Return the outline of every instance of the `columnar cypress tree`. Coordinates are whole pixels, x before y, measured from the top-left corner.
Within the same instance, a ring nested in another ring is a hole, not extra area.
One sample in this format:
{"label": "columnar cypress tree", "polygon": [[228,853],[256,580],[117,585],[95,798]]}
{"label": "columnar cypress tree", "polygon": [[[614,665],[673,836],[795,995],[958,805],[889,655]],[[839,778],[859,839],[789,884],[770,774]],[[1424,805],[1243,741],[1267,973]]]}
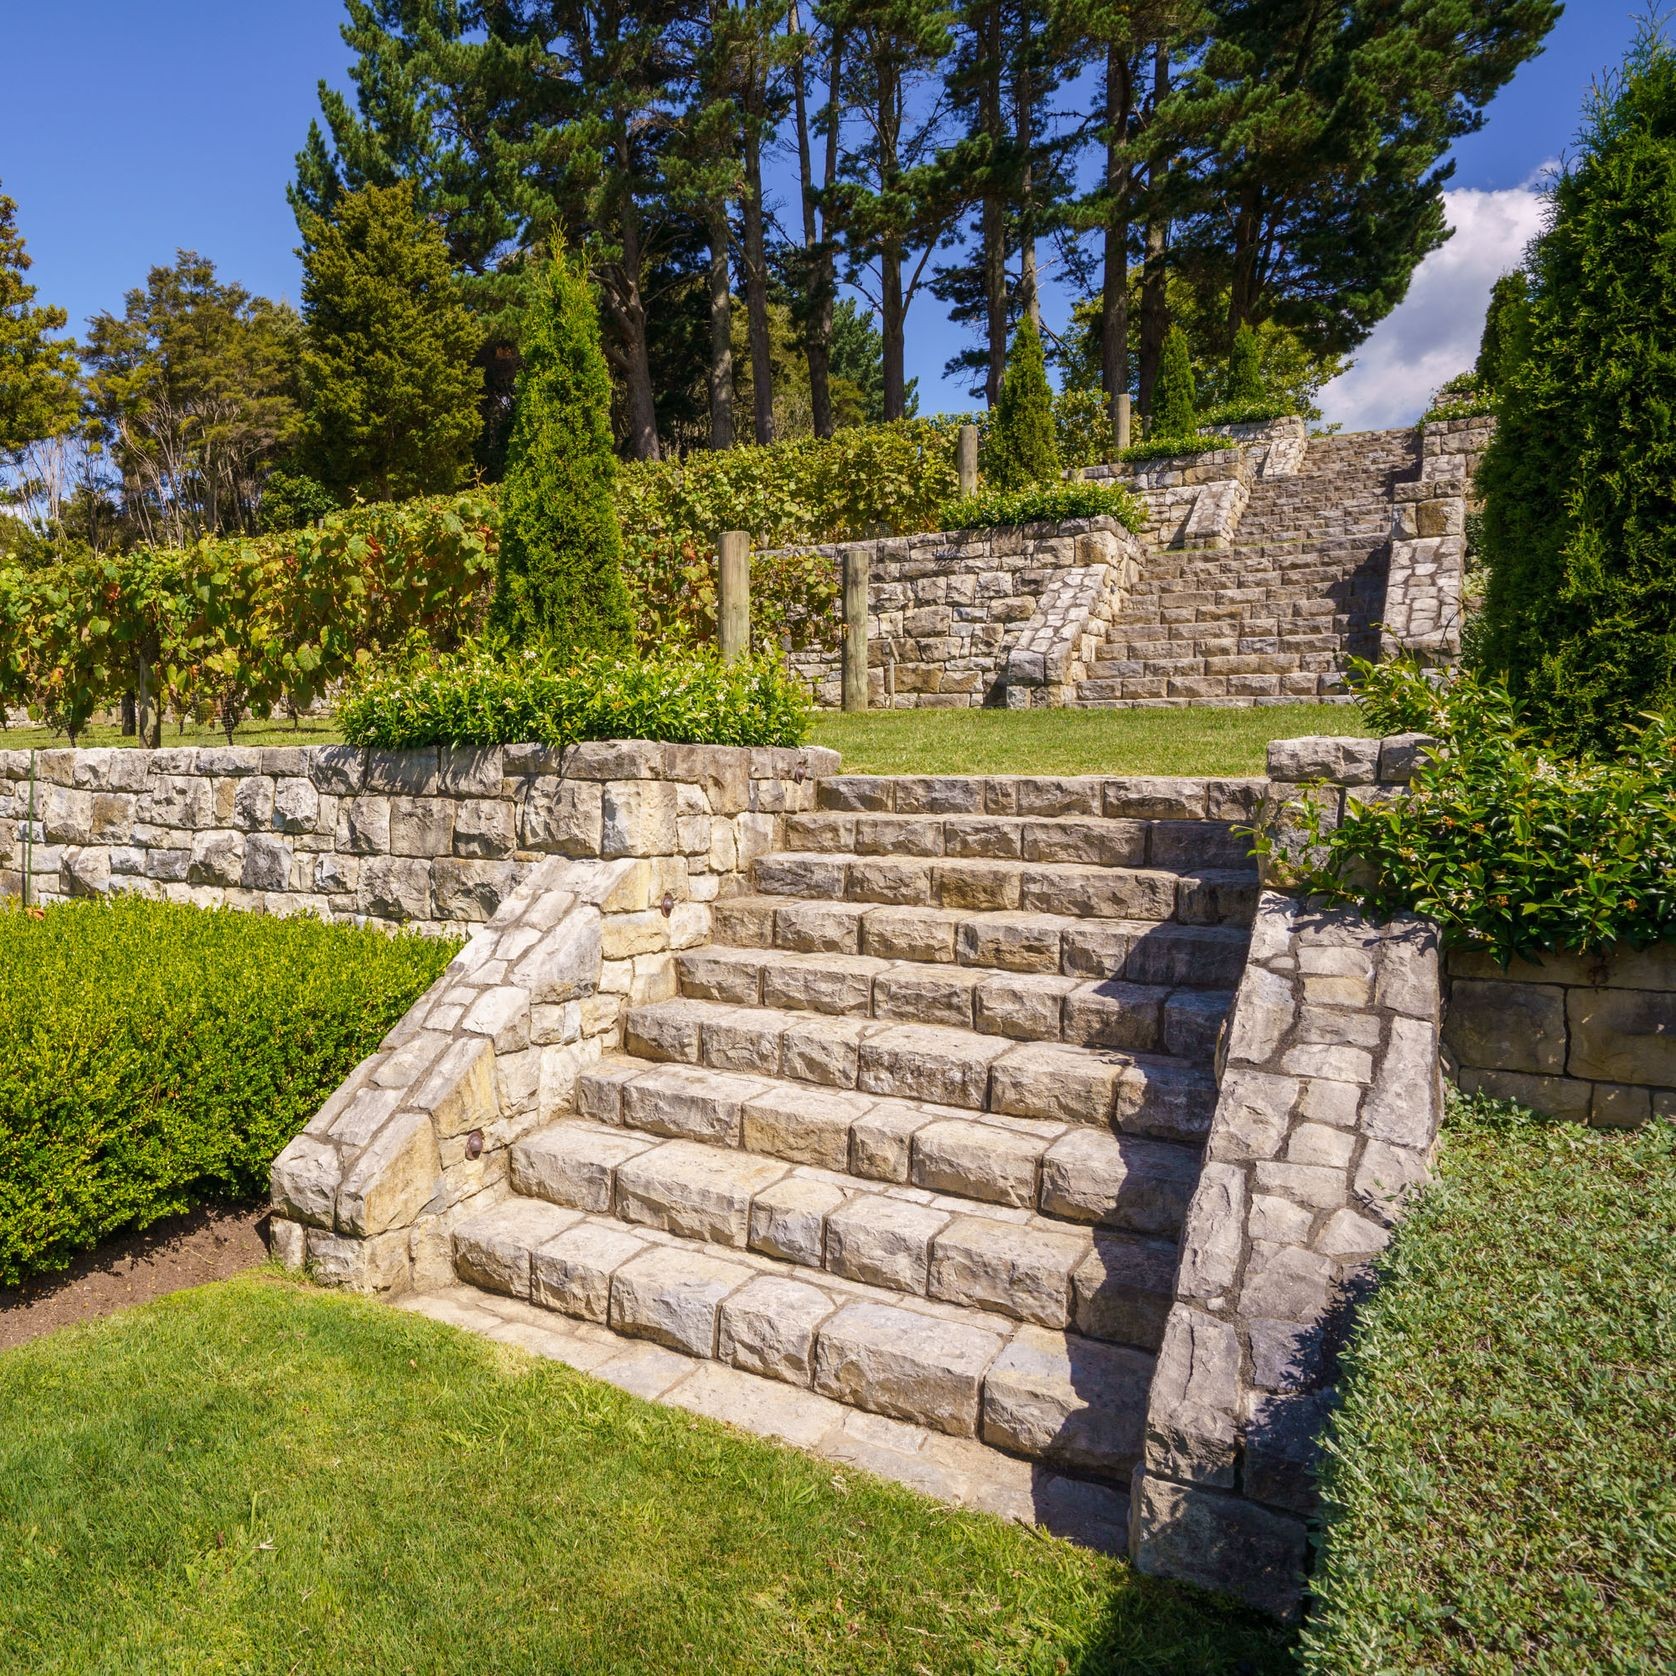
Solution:
{"label": "columnar cypress tree", "polygon": [[1487,391],[1496,392],[1509,381],[1529,350],[1529,281],[1521,268],[1502,276],[1495,282],[1488,307],[1475,371],[1479,382]]}
{"label": "columnar cypress tree", "polygon": [[1059,478],[1062,468],[1053,416],[1052,400],[1040,337],[1028,313],[1015,329],[986,450],[985,473],[989,486],[1009,490]]}
{"label": "columnar cypress tree", "polygon": [[1498,396],[1499,426],[1478,477],[1485,500],[1484,548],[1491,567],[1480,656],[1490,671],[1504,672],[1531,720],[1565,746],[1610,747],[1641,713],[1676,708],[1676,288],[1676,49],[1648,33],[1589,113],[1573,165],[1554,186],[1551,226],[1533,249],[1529,353]]}
{"label": "columnar cypress tree", "polygon": [[1262,401],[1265,392],[1261,369],[1258,333],[1248,324],[1244,324],[1236,331],[1230,351],[1227,396],[1229,403],[1248,403]]}
{"label": "columnar cypress tree", "polygon": [[1153,398],[1153,413],[1150,434],[1157,437],[1184,437],[1193,435],[1197,427],[1197,406],[1196,389],[1187,335],[1180,326],[1172,326],[1165,338],[1157,383]]}
{"label": "columnar cypress tree", "polygon": [[599,322],[587,281],[562,256],[549,263],[533,284],[527,309],[506,478],[503,485],[499,571],[490,624],[514,644],[544,644],[564,653],[593,650],[624,653],[632,649],[632,618],[621,569],[622,541],[612,493],[616,469],[610,429],[611,386],[600,342]]}

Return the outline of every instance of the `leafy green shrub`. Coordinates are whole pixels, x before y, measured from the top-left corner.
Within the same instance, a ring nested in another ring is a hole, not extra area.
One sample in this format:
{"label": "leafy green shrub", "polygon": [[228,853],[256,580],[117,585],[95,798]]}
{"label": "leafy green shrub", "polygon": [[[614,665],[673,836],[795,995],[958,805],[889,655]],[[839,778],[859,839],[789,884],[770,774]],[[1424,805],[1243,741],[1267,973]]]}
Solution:
{"label": "leafy green shrub", "polygon": [[1117,456],[1116,439],[1106,396],[1102,391],[1067,385],[1055,394],[1053,400],[1054,423],[1060,458],[1064,466],[1072,469],[1109,462]]}
{"label": "leafy green shrub", "polygon": [[433,939],[120,897],[51,907],[42,915],[0,907],[0,1190],[0,1285],[64,1267],[73,1255],[119,1229],[140,1228],[203,1201],[260,1199],[271,1160],[440,972],[458,945]]}
{"label": "leafy green shrub", "polygon": [[1483,416],[1495,413],[1494,403],[1490,390],[1483,384],[1475,370],[1456,375],[1438,388],[1422,418],[1422,424]]}
{"label": "leafy green shrub", "polygon": [[1199,415],[1199,424],[1205,427],[1256,424],[1302,415],[1302,405],[1292,396],[1280,395],[1269,397],[1259,397],[1241,401],[1228,400],[1204,411]]}
{"label": "leafy green shrub", "polygon": [[610,427],[611,386],[601,346],[598,321],[586,280],[561,257],[552,260],[535,284],[527,311],[506,480],[502,488],[500,565],[490,623],[513,643],[541,642],[559,651],[628,652],[634,630],[622,574],[622,540],[613,494],[616,465]]}
{"label": "leafy green shrub", "polygon": [[1322,1470],[1325,1533],[1299,1659],[1308,1676],[1380,1672],[1621,1676],[1676,1667],[1671,1531],[1676,1466],[1670,1380],[1670,1277],[1676,1266],[1676,1126],[1655,1122],[1637,1132],[1599,1131],[1481,1099],[1453,1101],[1444,1128],[1439,1181],[1425,1191],[1378,1265],[1378,1281],[1355,1319]]}
{"label": "leafy green shrub", "polygon": [[266,534],[294,530],[316,523],[340,508],[340,500],[330,489],[302,471],[284,467],[275,467],[263,482],[258,513],[259,529]]}
{"label": "leafy green shrub", "polygon": [[1505,678],[1531,721],[1574,748],[1609,749],[1640,713],[1676,710],[1676,438],[1676,355],[1676,242],[1667,233],[1676,223],[1676,50],[1648,26],[1621,74],[1606,83],[1586,121],[1576,155],[1554,185],[1548,227],[1532,248],[1529,352],[1497,396],[1498,429],[1480,468],[1489,574],[1482,653],[1487,669]]}
{"label": "leafy green shrub", "polygon": [[1014,491],[983,490],[974,496],[952,500],[942,510],[942,527],[950,531],[1106,517],[1113,518],[1134,533],[1144,527],[1145,511],[1133,495],[1121,485],[1073,481],[1037,484]]}
{"label": "leafy green shrub", "polygon": [[1225,398],[1226,405],[1239,406],[1264,402],[1267,394],[1261,366],[1260,340],[1256,330],[1248,323],[1240,326],[1235,333],[1230,351]]}
{"label": "leafy green shrub", "polygon": [[1126,463],[1145,463],[1160,459],[1188,456],[1235,449],[1241,445],[1233,437],[1211,433],[1190,433],[1185,435],[1163,434],[1150,437],[1121,452],[1119,459]]}
{"label": "leafy green shrub", "polygon": [[1053,399],[1047,376],[1040,336],[1029,314],[1022,316],[1008,352],[995,413],[984,438],[982,469],[987,486],[1003,491],[1023,489],[1030,484],[1058,480],[1061,464],[1053,414]]}
{"label": "leafy green shrub", "polygon": [[[1288,883],[1306,892],[1356,901],[1378,916],[1411,909],[1436,919],[1452,944],[1486,951],[1503,960],[1552,948],[1583,952],[1676,938],[1676,726],[1655,719],[1610,760],[1567,759],[1538,744],[1518,723],[1506,689],[1465,673],[1436,686],[1412,661],[1376,666],[1357,661],[1350,670],[1364,714],[1375,732],[1426,732],[1438,741],[1438,750],[1416,771],[1407,796],[1365,803],[1351,800],[1337,829],[1325,832],[1320,808],[1306,797],[1291,808],[1312,858],[1291,867]],[[1273,839],[1259,836],[1258,850],[1273,854]]]}
{"label": "leafy green shrub", "polygon": [[729,745],[798,745],[807,734],[809,703],[805,690],[776,658],[756,657],[725,663],[712,651],[667,654],[639,661],[591,653],[564,663],[544,649],[530,646],[512,654],[473,646],[455,657],[375,670],[360,681],[338,708],[345,737],[354,744],[392,750],[434,745],[486,746],[510,743],[539,743],[560,747],[584,740],[623,738]]}
{"label": "leafy green shrub", "polygon": [[1196,388],[1189,342],[1185,331],[1180,326],[1172,326],[1165,337],[1148,420],[1148,431],[1159,437],[1180,437],[1194,434],[1198,425]]}
{"label": "leafy green shrub", "polygon": [[1479,353],[1474,370],[1478,384],[1492,394],[1506,387],[1530,353],[1530,279],[1523,269],[1516,269],[1495,281],[1487,309]]}

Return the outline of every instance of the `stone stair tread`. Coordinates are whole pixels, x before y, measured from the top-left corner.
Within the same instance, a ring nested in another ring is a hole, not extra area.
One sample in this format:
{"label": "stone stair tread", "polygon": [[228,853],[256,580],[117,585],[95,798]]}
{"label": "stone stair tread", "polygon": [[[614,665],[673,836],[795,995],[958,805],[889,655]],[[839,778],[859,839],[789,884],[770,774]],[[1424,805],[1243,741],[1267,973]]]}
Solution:
{"label": "stone stair tread", "polygon": [[[862,955],[802,954],[710,943],[675,956],[682,997],[742,1005],[909,1022],[941,1023],[1020,1040],[1069,1040],[1079,1045],[1119,1047],[1203,1058],[1213,1050],[1216,1027],[1233,999],[1231,991],[1050,974],[1017,973]],[[1209,870],[1199,878],[1212,885],[1221,875]]]}
{"label": "stone stair tread", "polygon": [[827,1396],[847,1405],[1120,1481],[1137,1460],[1154,1357],[1147,1350],[1038,1326],[981,1308],[946,1304],[606,1217],[514,1197],[459,1222],[452,1235],[455,1269],[462,1282],[697,1359],[709,1359]]}
{"label": "stone stair tread", "polygon": [[1216,1089],[1208,1069],[1164,1056],[1060,1043],[1020,1042],[958,1028],[806,1013],[681,998],[631,1007],[625,1025],[625,1048],[632,1055],[844,1089],[1021,1117],[1087,1123],[1173,1140],[1191,1140],[1204,1135]]}
{"label": "stone stair tread", "polygon": [[737,946],[775,947],[792,952],[872,955],[888,959],[1100,978],[1116,978],[1224,989],[1237,983],[1250,937],[1243,924],[1201,925],[1178,921],[1091,920],[1075,916],[1007,910],[962,910],[855,903],[834,903],[752,894],[726,898],[714,907],[715,940]]}

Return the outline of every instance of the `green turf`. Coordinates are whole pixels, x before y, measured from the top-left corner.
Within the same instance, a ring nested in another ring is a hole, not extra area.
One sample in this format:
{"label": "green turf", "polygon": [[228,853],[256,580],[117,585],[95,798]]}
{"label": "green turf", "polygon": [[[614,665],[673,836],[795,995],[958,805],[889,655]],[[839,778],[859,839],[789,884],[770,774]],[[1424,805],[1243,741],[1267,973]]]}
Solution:
{"label": "green turf", "polygon": [[1262,775],[1269,740],[1312,734],[1366,734],[1359,712],[1352,706],[1301,704],[1258,708],[1195,707],[1118,710],[1056,709],[1017,710],[977,709],[878,711],[863,714],[819,713],[810,742],[839,749],[846,773]]}
{"label": "green turf", "polygon": [[1305,1669],[1315,1673],[1646,1673],[1676,1670],[1676,1165],[1676,1127],[1662,1121],[1635,1133],[1599,1132],[1491,1105],[1460,1103],[1446,1128],[1440,1180],[1396,1238],[1374,1297],[1361,1314],[1327,1482],[1330,1518],[1316,1619],[1306,1635]]}
{"label": "green turf", "polygon": [[[295,725],[286,719],[250,720],[236,727],[233,743],[240,745],[315,745],[341,743],[342,735],[331,716],[301,717]],[[65,733],[32,724],[0,729],[0,750],[67,749],[71,743]],[[172,721],[165,724],[161,742],[164,747],[228,744],[227,732],[217,725],[188,724],[183,730]],[[138,741],[113,725],[95,725],[83,730],[76,743],[81,748],[116,746],[137,747]]]}
{"label": "green turf", "polygon": [[986,1516],[955,1513],[900,1488],[639,1400],[577,1374],[403,1312],[257,1272],[0,1354],[0,1639],[7,1668],[35,1672],[254,1672],[663,1673],[1050,1672],[1278,1676],[1290,1658],[1278,1632],[1058,1541]]}

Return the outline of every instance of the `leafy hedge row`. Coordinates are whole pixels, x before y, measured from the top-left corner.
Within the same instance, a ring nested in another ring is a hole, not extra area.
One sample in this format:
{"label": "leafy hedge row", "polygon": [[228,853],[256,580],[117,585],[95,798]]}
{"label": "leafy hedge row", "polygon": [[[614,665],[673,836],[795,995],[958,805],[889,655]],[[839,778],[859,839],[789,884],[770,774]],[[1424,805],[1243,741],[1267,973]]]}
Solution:
{"label": "leafy hedge row", "polygon": [[588,739],[630,738],[689,743],[796,746],[807,736],[809,704],[806,692],[775,657],[757,657],[726,664],[714,652],[671,652],[655,658],[622,660],[600,655],[561,663],[532,648],[509,654],[472,646],[453,658],[417,660],[375,670],[357,684],[339,707],[339,720],[350,743],[376,748],[401,749],[432,745],[491,745],[525,742],[562,746]]}
{"label": "leafy hedge row", "polygon": [[[1556,754],[1518,724],[1506,689],[1464,673],[1439,686],[1411,662],[1376,666],[1357,661],[1351,671],[1364,714],[1376,733],[1415,731],[1435,736],[1440,747],[1416,773],[1406,797],[1350,804],[1341,825],[1327,832],[1319,806],[1306,798],[1291,808],[1313,858],[1291,868],[1289,883],[1304,891],[1358,901],[1378,915],[1412,909],[1436,919],[1451,942],[1506,958],[1553,949],[1587,952],[1625,942],[1637,947],[1676,936],[1676,723],[1653,719],[1611,758],[1568,758]],[[1270,851],[1273,839],[1259,836],[1258,849]]]}
{"label": "leafy hedge row", "polygon": [[42,912],[0,907],[0,1285],[66,1266],[71,1257],[113,1232],[146,1225],[203,1201],[257,1199],[265,1193],[268,1163],[436,977],[458,945],[434,939],[125,898],[59,905]]}
{"label": "leafy hedge row", "polygon": [[1109,517],[1135,533],[1145,526],[1145,509],[1131,492],[1120,485],[1072,481],[1061,483],[1036,483],[1017,490],[983,490],[974,496],[950,501],[942,510],[938,525],[949,531]]}

